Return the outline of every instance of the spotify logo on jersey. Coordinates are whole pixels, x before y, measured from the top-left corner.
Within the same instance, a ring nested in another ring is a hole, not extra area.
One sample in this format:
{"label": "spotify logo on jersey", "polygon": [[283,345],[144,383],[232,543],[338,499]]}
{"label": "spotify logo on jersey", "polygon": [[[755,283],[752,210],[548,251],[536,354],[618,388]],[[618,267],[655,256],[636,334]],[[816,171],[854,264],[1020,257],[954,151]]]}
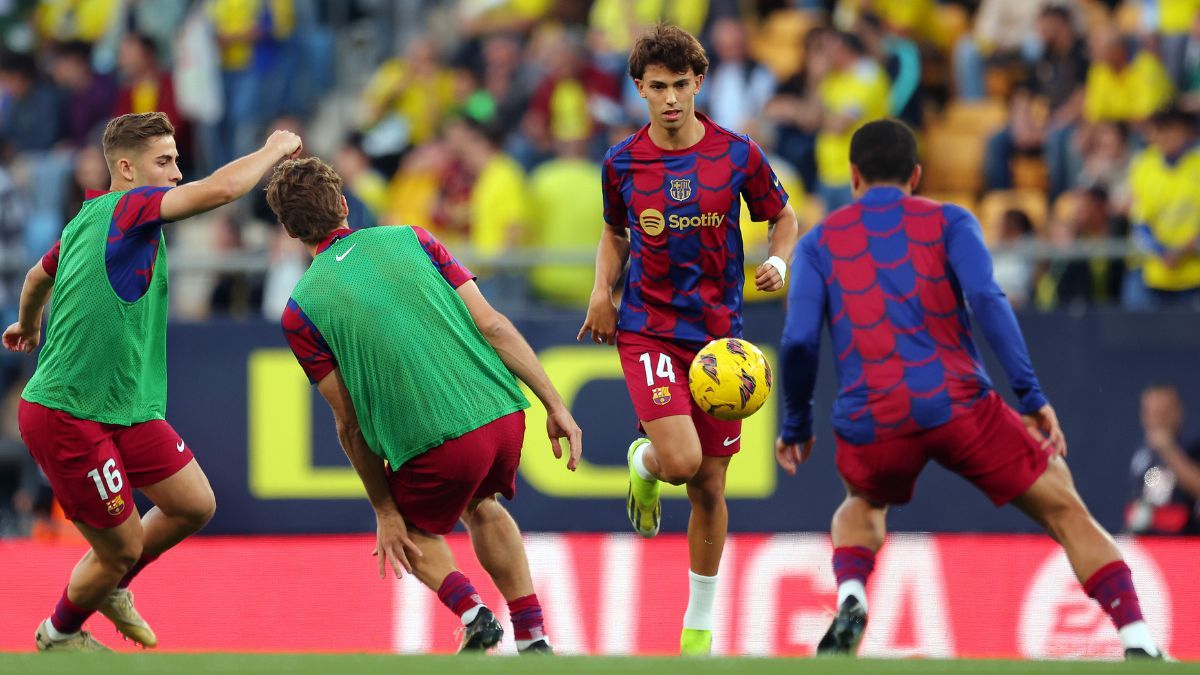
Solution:
{"label": "spotify logo on jersey", "polygon": [[661,233],[664,228],[664,217],[662,213],[656,209],[650,208],[642,211],[639,216],[639,223],[644,232],[650,236],[655,236]]}

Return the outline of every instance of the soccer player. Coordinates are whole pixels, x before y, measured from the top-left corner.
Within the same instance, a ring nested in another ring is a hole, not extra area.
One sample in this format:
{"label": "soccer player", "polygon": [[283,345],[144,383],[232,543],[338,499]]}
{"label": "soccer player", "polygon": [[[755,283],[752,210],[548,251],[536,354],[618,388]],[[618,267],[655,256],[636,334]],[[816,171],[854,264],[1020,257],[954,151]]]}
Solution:
{"label": "soccer player", "polygon": [[[2,334],[5,348],[29,353],[40,344],[43,307],[54,290],[46,341],[34,374],[24,390],[19,408],[19,427],[25,443],[50,482],[63,509],[92,547],[78,563],[52,615],[38,626],[35,637],[38,650],[75,651],[107,650],[81,626],[98,609],[125,637],[148,648],[157,645],[156,636],[134,608],[129,583],[148,564],[208,522],[216,508],[212,489],[191,450],[164,418],[166,403],[166,363],[167,269],[163,225],[216,208],[245,195],[276,162],[299,151],[302,139],[289,132],[274,132],[260,150],[231,162],[204,179],[176,187],[181,179],[173,127],[163,113],[125,114],[108,122],[102,142],[111,177],[109,192],[88,194],[80,212],[66,225],[60,241],[29,271],[20,297],[19,319]],[[136,487],[156,505],[143,516],[138,515],[131,490]]]}
{"label": "soccer player", "polygon": [[[885,536],[888,505],[909,503],[918,474],[930,459],[970,481],[998,506],[1012,503],[1041,525],[1065,550],[1076,576],[1117,626],[1127,658],[1161,656],[1143,619],[1129,569],[1111,537],[1091,516],[1074,487],[1066,462],[1067,444],[1054,411],[1040,388],[1012,309],[995,280],[977,219],[961,207],[911,196],[921,177],[914,135],[902,122],[888,119],[867,123],[854,134],[849,151],[855,203],[836,211],[803,237],[797,248],[781,353],[786,416],[775,450],[779,465],[792,475],[814,447],[811,400],[816,376],[822,323],[828,321],[836,355],[839,392],[833,408],[837,466],[848,493],[832,519],[833,567],[838,583],[838,614],[817,648],[818,653],[856,653],[868,617],[865,585]],[[994,390],[979,358],[966,311],[968,304],[1002,364],[1018,401],[1019,417]]]}
{"label": "soccer player", "polygon": [[[760,291],[778,291],[785,286],[786,258],[795,244],[799,225],[785,193],[757,143],[719,126],[693,108],[709,64],[703,48],[692,35],[675,26],[658,25],[637,39],[629,58],[629,72],[648,108],[650,123],[608,151],[602,173],[605,223],[597,253],[595,283],[579,339],[589,332],[595,344],[616,344],[635,411],[646,436],[631,443],[627,456],[630,472],[627,512],[635,530],[644,537],[656,536],[661,521],[660,481],[686,486],[691,508],[688,530],[690,568],[689,598],[681,635],[681,654],[707,654],[711,652],[712,626],[711,611],[728,522],[724,488],[728,463],[740,448],[741,422],[716,420],[692,402],[686,377],[694,354],[712,339],[741,336],[744,270],[739,197],[744,197],[752,220],[769,222],[769,258],[756,269],[755,284]],[[613,301],[613,289],[628,260],[629,268],[619,312]]]}
{"label": "soccer player", "polygon": [[460,651],[484,651],[500,642],[503,630],[465,575],[459,571],[444,537],[462,518],[478,558],[508,603],[517,647],[521,653],[551,653],[518,526],[495,495],[513,498],[525,427],[523,410],[529,406],[513,375],[525,382],[547,409],[547,431],[555,457],[562,458],[561,437],[569,443],[568,469],[574,470],[582,452],[580,429],[523,337],[506,317],[491,307],[467,270],[429,232],[417,227],[381,227],[350,231],[341,178],[319,159],[287,161],[276,170],[267,187],[267,200],[288,234],[303,241],[315,259],[293,291],[282,320],[286,338],[303,369],[333,410],[339,441],[361,479],[376,516],[380,575],[389,562],[398,578],[406,569],[433,591],[464,625]]}

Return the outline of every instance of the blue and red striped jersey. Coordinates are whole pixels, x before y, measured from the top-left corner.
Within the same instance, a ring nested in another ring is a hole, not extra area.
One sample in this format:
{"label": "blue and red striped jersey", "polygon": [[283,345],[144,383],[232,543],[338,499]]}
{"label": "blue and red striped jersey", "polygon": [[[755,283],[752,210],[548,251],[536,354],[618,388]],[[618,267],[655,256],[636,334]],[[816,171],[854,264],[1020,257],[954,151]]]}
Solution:
{"label": "blue and red striped jersey", "polygon": [[618,329],[682,341],[703,342],[722,337],[741,336],[744,273],[740,197],[744,198],[753,221],[768,221],[780,213],[789,200],[760,147],[750,139],[715,124],[704,115],[696,114],[705,127],[705,136],[692,147],[676,151],[660,149],[649,139],[649,124],[608,151],[602,169],[605,221],[610,228],[629,228],[630,262],[619,316]]}
{"label": "blue and red striped jersey", "polygon": [[993,277],[992,264],[977,218],[961,207],[906,195],[896,187],[875,187],[852,205],[837,210],[801,239],[794,257],[781,356],[786,412],[782,436],[786,442],[802,442],[812,436],[812,395],[816,377],[821,327],[827,321],[837,362],[838,394],[834,406],[834,428],[839,437],[853,444],[876,442],[944,425],[993,389],[973,338],[967,311],[969,305],[1008,376],[1023,413],[1032,413],[1046,403],[1010,304]]}
{"label": "blue and red striped jersey", "polygon": [[[295,356],[312,383],[318,383],[338,366],[333,352],[317,328],[294,300],[289,298],[281,319],[286,339]],[[431,262],[450,286],[455,289],[475,278],[469,269],[458,261],[441,242],[425,229],[411,226]],[[317,248],[315,254],[320,255],[337,240],[353,232],[350,228],[334,230]]]}

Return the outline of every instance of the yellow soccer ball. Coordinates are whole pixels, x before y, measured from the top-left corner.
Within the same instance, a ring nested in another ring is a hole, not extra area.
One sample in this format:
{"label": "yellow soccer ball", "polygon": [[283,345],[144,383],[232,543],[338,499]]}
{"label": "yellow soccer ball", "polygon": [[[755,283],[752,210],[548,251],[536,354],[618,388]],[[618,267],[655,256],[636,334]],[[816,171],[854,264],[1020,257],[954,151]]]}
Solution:
{"label": "yellow soccer ball", "polygon": [[733,338],[725,338],[712,341],[697,353],[689,369],[689,386],[692,397],[700,408],[716,418],[724,420],[737,420],[746,418],[758,411],[768,398],[773,385],[773,377],[771,367],[760,350],[749,341]]}

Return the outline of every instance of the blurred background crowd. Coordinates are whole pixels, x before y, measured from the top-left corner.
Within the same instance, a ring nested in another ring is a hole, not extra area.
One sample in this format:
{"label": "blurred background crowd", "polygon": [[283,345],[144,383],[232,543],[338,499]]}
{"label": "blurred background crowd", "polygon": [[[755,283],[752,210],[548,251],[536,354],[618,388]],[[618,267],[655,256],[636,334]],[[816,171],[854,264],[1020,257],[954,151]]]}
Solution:
{"label": "blurred background crowd", "polygon": [[[108,187],[98,138],[108,118],[126,112],[165,111],[176,127],[185,180],[195,179],[258,145],[271,128],[291,128],[344,176],[353,225],[412,224],[428,228],[481,274],[486,293],[507,310],[537,313],[539,307],[584,307],[593,283],[592,261],[602,222],[599,163],[606,148],[646,123],[645,106],[625,71],[628,50],[639,31],[659,20],[675,23],[702,37],[712,63],[697,105],[718,123],[751,136],[767,151],[806,228],[851,199],[847,161],[850,134],[864,121],[889,114],[906,120],[919,134],[925,171],[921,193],[975,210],[994,253],[998,278],[1016,307],[1036,311],[1200,309],[1200,0],[203,0],[0,0],[0,313],[11,322],[24,272],[57,238],[88,190]],[[260,194],[168,229],[175,320],[278,315],[308,256],[277,227]],[[765,246],[765,225],[744,225],[749,261]],[[2,365],[10,399],[27,363],[9,358]],[[7,419],[0,456],[25,455]],[[23,475],[7,488],[30,500],[37,475]]]}

